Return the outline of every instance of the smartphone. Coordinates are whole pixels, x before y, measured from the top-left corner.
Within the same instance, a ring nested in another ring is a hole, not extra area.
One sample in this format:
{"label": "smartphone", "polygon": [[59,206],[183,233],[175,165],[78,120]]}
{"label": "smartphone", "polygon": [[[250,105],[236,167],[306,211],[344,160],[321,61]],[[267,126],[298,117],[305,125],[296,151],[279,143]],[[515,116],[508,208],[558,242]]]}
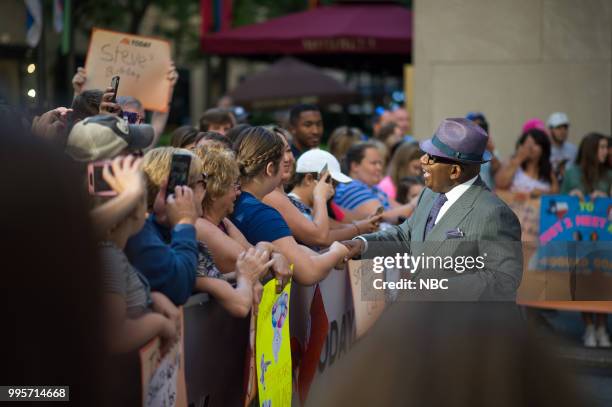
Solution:
{"label": "smartphone", "polygon": [[174,193],[176,186],[182,186],[188,184],[189,171],[191,160],[191,155],[182,153],[175,153],[172,157],[171,165],[170,170],[166,192],[166,200],[170,194]]}
{"label": "smartphone", "polygon": [[378,207],[375,213],[376,216],[380,215],[384,212],[384,208],[385,207],[382,206]]}
{"label": "smartphone", "polygon": [[107,182],[103,179],[102,173],[104,166],[112,163],[108,159],[103,161],[99,161],[93,162],[88,164],[88,187],[90,195],[101,196],[116,196],[117,194]]}
{"label": "smartphone", "polygon": [[[320,180],[323,173],[327,171],[328,171],[328,164],[326,163],[323,168],[319,171],[319,180]],[[331,181],[331,177],[327,177],[329,178],[325,181],[328,183],[332,182]]]}
{"label": "smartphone", "polygon": [[111,86],[113,89],[113,94],[112,103],[116,103],[116,100],[118,88],[120,80],[120,77],[118,76],[113,76],[111,80]]}

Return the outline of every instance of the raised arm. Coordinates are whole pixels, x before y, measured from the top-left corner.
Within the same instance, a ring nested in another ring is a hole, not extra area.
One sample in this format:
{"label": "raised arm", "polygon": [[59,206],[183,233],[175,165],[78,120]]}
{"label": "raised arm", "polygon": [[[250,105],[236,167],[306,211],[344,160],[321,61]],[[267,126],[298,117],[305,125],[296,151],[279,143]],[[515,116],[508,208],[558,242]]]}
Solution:
{"label": "raised arm", "polygon": [[151,144],[151,148],[155,147],[164,131],[169,115],[170,107],[170,103],[172,99],[174,88],[178,80],[179,76],[175,66],[174,62],[172,62],[167,74],[166,78],[170,84],[170,88],[168,102],[169,104],[167,112],[154,112],[152,116],[151,123],[154,129],[154,134],[155,134],[153,142]]}
{"label": "raised arm", "polygon": [[325,196],[315,194],[314,198],[313,219],[312,221],[306,218],[291,202],[286,195],[276,190],[264,197],[264,202],[278,210],[287,223],[296,239],[304,244],[314,246],[326,246],[329,240],[329,219],[326,205]]}
{"label": "raised arm", "polygon": [[[396,206],[384,211],[382,214],[382,219],[389,223],[396,224],[399,217],[409,218],[414,210],[415,206],[412,202],[407,204]],[[363,203],[350,212],[350,219],[363,219],[374,214],[381,205],[380,201],[376,199],[372,199]]]}

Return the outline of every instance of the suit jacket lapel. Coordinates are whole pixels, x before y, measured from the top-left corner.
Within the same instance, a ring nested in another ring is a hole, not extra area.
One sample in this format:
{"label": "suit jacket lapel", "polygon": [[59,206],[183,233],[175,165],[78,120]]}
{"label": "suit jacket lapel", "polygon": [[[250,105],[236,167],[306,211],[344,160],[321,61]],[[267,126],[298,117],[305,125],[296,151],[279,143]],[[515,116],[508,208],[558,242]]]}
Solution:
{"label": "suit jacket lapel", "polygon": [[427,218],[436,199],[439,194],[432,192],[429,196],[428,200],[423,199],[415,210],[414,217],[415,215],[414,225],[413,229],[414,233],[412,240],[417,241],[423,241],[424,231],[426,226]]}

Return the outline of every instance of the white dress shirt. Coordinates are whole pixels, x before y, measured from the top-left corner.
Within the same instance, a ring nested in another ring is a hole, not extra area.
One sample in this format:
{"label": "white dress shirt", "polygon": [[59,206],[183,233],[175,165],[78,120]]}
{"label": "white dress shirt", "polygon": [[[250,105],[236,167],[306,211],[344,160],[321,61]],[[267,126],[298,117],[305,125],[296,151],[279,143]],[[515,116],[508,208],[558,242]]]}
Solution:
{"label": "white dress shirt", "polygon": [[471,179],[465,182],[454,187],[449,191],[445,193],[447,200],[440,209],[436,219],[433,225],[437,224],[442,217],[449,209],[468,189],[476,180],[478,176],[476,176]]}
{"label": "white dress shirt", "polygon": [[[478,175],[465,182],[454,187],[446,193],[447,200],[440,209],[438,215],[434,224],[435,225],[450,208],[467,190],[476,180]],[[356,236],[353,240],[359,239],[363,241],[364,245],[362,249],[362,253],[366,252],[368,248],[368,243],[366,239],[361,236]]]}

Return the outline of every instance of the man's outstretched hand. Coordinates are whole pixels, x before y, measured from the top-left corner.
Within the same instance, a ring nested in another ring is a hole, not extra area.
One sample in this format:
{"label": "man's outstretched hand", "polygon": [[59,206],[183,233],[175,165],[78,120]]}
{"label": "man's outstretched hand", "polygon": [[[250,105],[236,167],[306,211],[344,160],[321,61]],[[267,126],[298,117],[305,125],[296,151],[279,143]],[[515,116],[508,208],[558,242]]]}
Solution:
{"label": "man's outstretched hand", "polygon": [[344,259],[345,262],[349,260],[360,256],[364,248],[364,242],[360,239],[356,239],[354,240],[347,240],[340,242],[347,247],[349,251],[346,255]]}

